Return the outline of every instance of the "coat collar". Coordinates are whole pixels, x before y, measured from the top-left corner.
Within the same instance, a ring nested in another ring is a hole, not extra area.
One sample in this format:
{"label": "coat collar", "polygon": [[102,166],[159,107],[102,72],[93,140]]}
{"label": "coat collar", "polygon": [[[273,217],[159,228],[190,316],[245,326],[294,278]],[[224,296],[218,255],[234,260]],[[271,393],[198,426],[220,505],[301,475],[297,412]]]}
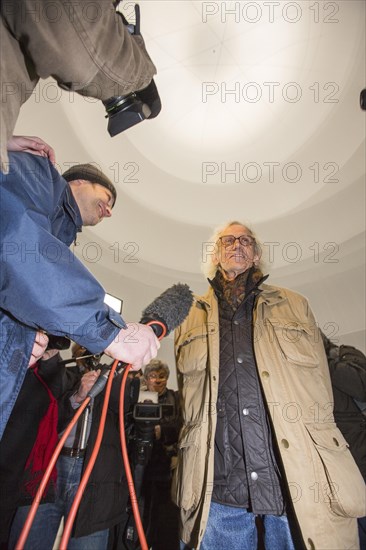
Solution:
{"label": "coat collar", "polygon": [[[272,306],[286,299],[285,295],[282,288],[274,286],[261,283],[258,287],[260,291],[257,302],[258,304],[263,303],[267,305]],[[217,300],[215,293],[212,287],[210,286],[207,293],[205,295],[196,297],[197,302],[210,308],[212,307],[213,302]]]}
{"label": "coat collar", "polygon": [[65,208],[68,212],[76,226],[78,232],[81,232],[83,224],[80,211],[69,184],[66,184],[64,204]]}

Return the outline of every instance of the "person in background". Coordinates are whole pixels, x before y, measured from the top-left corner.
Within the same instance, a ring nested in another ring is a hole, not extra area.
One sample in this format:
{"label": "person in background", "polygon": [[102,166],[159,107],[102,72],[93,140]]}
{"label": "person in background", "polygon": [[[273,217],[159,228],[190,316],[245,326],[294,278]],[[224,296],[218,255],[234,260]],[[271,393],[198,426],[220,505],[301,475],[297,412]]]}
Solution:
{"label": "person in background", "polygon": [[[366,483],[366,356],[355,347],[347,345],[336,345],[322,333],[323,340],[328,362],[332,384],[334,400],[334,415],[336,423],[349,445],[350,450]],[[358,526],[361,550],[366,550],[366,517],[358,518]]]}
{"label": "person in background", "polygon": [[[106,550],[108,545],[109,529],[120,522],[124,516],[128,497],[128,489],[121,452],[119,430],[119,412],[120,390],[122,377],[120,373],[114,378],[104,432],[98,456],[82,497],[68,546],[69,550]],[[40,505],[25,545],[24,550],[52,550],[62,517],[66,521],[83,474],[88,464],[95,442],[99,426],[104,398],[104,392],[97,395],[90,405],[88,413],[84,412],[70,433],[62,449],[56,465],[57,477],[53,500]],[[77,358],[76,367],[69,367],[63,370],[71,371],[74,379],[73,387],[59,399],[59,426],[64,429],[97,380],[101,372],[99,360],[82,359],[83,355],[90,356],[89,351],[75,343],[72,348],[73,357]],[[10,535],[9,550],[14,549],[30,508],[29,506],[19,506],[13,522]],[[140,382],[128,380],[124,397],[125,412],[129,410],[138,397]]]}
{"label": "person in background", "polygon": [[140,385],[142,381],[143,383],[144,381],[144,375],[142,369],[138,369],[140,370],[130,370],[127,376],[132,379],[134,378],[138,378],[140,381]]}
{"label": "person in background", "polygon": [[178,436],[181,425],[179,397],[178,392],[167,388],[170,371],[168,365],[159,359],[154,359],[145,367],[144,374],[147,391],[158,393],[158,403],[162,405],[162,419],[154,428],[154,438],[151,456],[145,468],[142,487],[143,507],[143,522],[149,546],[154,550],[179,550],[178,517],[178,510],[171,500],[171,488],[172,474],[176,461]]}
{"label": "person in background", "polygon": [[363,479],[329,409],[332,398],[331,382],[323,343],[307,300],[293,291],[265,284],[261,263],[261,249],[255,234],[246,224],[233,220],[217,230],[209,241],[210,253],[202,260],[210,287],[206,295],[197,296],[188,316],[175,333],[175,348],[183,421],[178,444],[178,461],[173,482],[173,497],[180,510],[182,548],[206,550],[256,550],[258,541],[257,522],[263,527],[264,546],[268,550],[358,549],[357,516],[364,516],[365,498]]}
{"label": "person in background", "polygon": [[[0,443],[0,550],[9,550],[8,542],[11,524],[18,507],[32,502],[49,461],[58,442],[57,432],[63,428],[58,421],[57,400],[73,388],[76,382],[74,375],[62,365],[62,359],[57,349],[48,349],[43,355],[32,367],[27,369],[26,375]],[[49,502],[53,500],[56,486],[56,472],[54,471],[44,494],[42,502]]]}

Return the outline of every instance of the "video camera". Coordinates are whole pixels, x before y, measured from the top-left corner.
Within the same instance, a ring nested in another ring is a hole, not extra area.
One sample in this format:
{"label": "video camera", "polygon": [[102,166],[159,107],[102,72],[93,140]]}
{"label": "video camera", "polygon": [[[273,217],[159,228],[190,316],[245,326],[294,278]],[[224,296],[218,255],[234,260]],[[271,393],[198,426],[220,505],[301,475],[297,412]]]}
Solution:
{"label": "video camera", "polygon": [[[161,107],[161,101],[154,80],[151,80],[150,84],[145,88],[139,91],[133,92],[127,95],[116,96],[103,101],[106,111],[106,118],[108,118],[108,131],[111,137],[116,135],[144,120],[154,118],[160,113]],[[133,35],[140,35],[140,9],[138,3],[135,6],[135,25],[131,24],[125,19],[124,15],[119,12],[116,13],[123,18],[123,22],[127,28],[129,33]]]}
{"label": "video camera", "polygon": [[[139,396],[139,401],[134,404],[131,417],[132,419],[128,433],[128,441],[132,459],[134,465],[146,466],[150,459],[155,437],[155,426],[161,423],[163,418],[174,414],[174,407],[170,404],[161,404],[157,402],[157,393],[153,392],[140,391]],[[151,401],[156,398],[156,402]]]}

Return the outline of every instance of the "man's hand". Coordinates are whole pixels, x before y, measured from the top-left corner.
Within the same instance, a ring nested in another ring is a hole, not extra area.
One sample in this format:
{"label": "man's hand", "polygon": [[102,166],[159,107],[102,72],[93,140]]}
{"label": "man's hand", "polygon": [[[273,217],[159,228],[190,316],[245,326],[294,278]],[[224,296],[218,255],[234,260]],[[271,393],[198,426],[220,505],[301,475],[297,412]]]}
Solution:
{"label": "man's hand", "polygon": [[155,432],[155,439],[157,440],[161,439],[161,427],[160,425],[156,425],[154,428]]}
{"label": "man's hand", "polygon": [[7,142],[7,147],[8,151],[21,152],[26,152],[34,154],[40,156],[48,158],[54,165],[56,160],[55,155],[54,149],[40,138],[33,136],[14,136]]}
{"label": "man's hand", "polygon": [[77,392],[73,395],[75,403],[81,403],[87,396],[89,392],[94,385],[98,378],[102,370],[98,369],[99,370],[93,370],[83,375],[81,379],[80,386]]}
{"label": "man's hand", "polygon": [[38,361],[43,355],[47,347],[48,343],[48,336],[44,333],[40,331],[37,331],[31,354],[31,357],[29,362],[28,367],[30,367]]}
{"label": "man's hand", "polygon": [[47,361],[58,354],[59,352],[59,350],[57,349],[49,349],[45,351],[42,357],[41,356],[42,361]]}
{"label": "man's hand", "polygon": [[155,358],[160,347],[160,343],[150,326],[138,323],[128,323],[126,329],[122,329],[112,343],[106,348],[104,352],[111,357],[132,365],[132,370],[138,370],[150,362],[151,359]]}

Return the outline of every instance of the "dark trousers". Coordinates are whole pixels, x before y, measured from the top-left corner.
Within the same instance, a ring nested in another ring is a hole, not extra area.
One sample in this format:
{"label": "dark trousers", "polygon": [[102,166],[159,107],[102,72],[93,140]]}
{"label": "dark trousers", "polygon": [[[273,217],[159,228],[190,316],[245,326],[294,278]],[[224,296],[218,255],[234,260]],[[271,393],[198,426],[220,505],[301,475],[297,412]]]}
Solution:
{"label": "dark trousers", "polygon": [[171,480],[157,480],[145,478],[143,486],[143,523],[146,535],[147,541],[152,550],[179,550],[179,537],[178,526],[179,510],[177,506],[172,502],[170,493],[171,487]]}

